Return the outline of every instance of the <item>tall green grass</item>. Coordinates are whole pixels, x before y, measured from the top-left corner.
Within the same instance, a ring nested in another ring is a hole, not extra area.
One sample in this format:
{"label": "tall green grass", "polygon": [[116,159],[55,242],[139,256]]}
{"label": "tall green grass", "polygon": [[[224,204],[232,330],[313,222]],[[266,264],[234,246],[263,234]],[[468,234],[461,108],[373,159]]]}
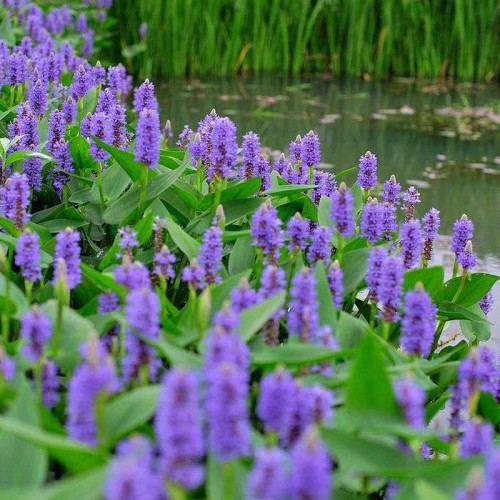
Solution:
{"label": "tall green grass", "polygon": [[383,76],[394,75],[429,77],[447,75],[467,80],[491,78],[496,76],[500,63],[500,2],[496,0],[115,0],[115,10],[122,47],[138,43],[137,27],[143,20],[149,24],[147,51],[131,60],[132,68],[141,75],[174,76],[190,74],[230,74],[236,72],[261,72],[273,70],[296,73],[314,71],[326,71],[335,74]]}

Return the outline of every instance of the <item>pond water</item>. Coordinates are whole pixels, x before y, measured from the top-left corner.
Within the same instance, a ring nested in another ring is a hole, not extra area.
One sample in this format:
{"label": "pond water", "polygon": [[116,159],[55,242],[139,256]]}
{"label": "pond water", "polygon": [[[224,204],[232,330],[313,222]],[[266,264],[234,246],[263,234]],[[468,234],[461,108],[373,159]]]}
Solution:
{"label": "pond water", "polygon": [[[437,256],[437,263],[451,264],[452,256],[446,251],[447,239],[455,219],[466,213],[475,223],[474,247],[481,259],[479,270],[500,274],[500,87],[496,85],[459,85],[452,89],[436,84],[425,85],[401,80],[389,83],[354,80],[339,81],[320,77],[298,82],[278,75],[248,79],[229,78],[198,81],[171,81],[156,86],[164,119],[170,119],[176,135],[185,123],[194,128],[199,120],[214,107],[220,114],[230,116],[237,124],[240,140],[243,133],[253,131],[259,134],[263,145],[275,150],[287,151],[288,143],[298,135],[314,129],[321,138],[322,161],[336,172],[356,165],[360,155],[369,150],[377,154],[379,161],[379,178],[384,180],[394,173],[404,188],[413,183],[420,191],[422,203],[417,212],[421,215],[433,205],[442,211],[442,250]],[[495,289],[496,303],[490,317],[497,346],[500,339],[500,284]],[[471,119],[463,120],[463,106],[471,107],[466,113]],[[354,181],[354,175],[346,180]]]}

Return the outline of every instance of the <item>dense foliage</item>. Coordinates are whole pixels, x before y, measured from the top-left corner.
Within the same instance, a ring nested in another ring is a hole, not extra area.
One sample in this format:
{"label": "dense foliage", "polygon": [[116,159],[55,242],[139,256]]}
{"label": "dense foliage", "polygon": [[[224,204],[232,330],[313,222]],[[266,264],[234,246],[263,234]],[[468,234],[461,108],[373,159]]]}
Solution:
{"label": "dense foliage", "polygon": [[[292,140],[288,157],[265,158],[257,134],[245,133],[240,150],[234,122],[211,111],[193,132],[187,125],[173,148],[170,122],[161,130],[154,85],[147,80],[134,90],[123,66],[104,67],[90,61],[95,30],[102,26],[109,2],[97,0],[81,15],[66,6],[45,8],[22,1],[3,1],[2,18],[12,25],[11,37],[0,41],[1,112],[0,263],[0,498],[86,498],[131,499],[188,498],[315,499],[364,497],[497,499],[500,457],[498,444],[500,372],[498,355],[479,343],[490,338],[491,288],[500,277],[474,272],[473,223],[465,215],[457,218],[451,245],[456,258],[452,279],[445,280],[444,268],[432,265],[433,243],[439,231],[439,211],[434,208],[418,219],[419,193],[413,186],[403,193],[395,177],[379,183],[376,156],[369,152],[360,157],[356,183],[349,187],[343,180],[354,169],[333,173],[320,170],[320,142],[314,131]],[[441,337],[450,321],[459,322],[462,335],[450,344]]]}

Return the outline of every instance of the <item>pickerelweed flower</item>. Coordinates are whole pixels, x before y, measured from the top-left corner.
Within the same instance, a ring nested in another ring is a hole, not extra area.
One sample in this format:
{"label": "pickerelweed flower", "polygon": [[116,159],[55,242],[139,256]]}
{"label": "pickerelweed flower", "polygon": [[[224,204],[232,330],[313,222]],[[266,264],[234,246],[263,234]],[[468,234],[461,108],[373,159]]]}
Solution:
{"label": "pickerelweed flower", "polygon": [[50,359],[45,359],[41,366],[41,382],[42,402],[46,408],[50,409],[57,405],[60,398],[59,389],[58,367],[54,361]]}
{"label": "pickerelweed flower", "polygon": [[313,175],[312,183],[317,186],[311,190],[311,198],[315,204],[319,204],[320,200],[322,196],[331,197],[334,192],[337,188],[337,184],[334,173],[317,170],[314,170]]}
{"label": "pickerelweed flower", "polygon": [[109,114],[114,106],[119,103],[118,102],[116,95],[108,88],[100,90],[98,97],[95,112],[98,113],[102,113]]}
{"label": "pickerelweed flower", "polygon": [[126,111],[125,107],[119,104],[112,106],[108,119],[109,133],[108,141],[115,147],[119,149],[126,149],[127,145],[126,115]]}
{"label": "pickerelweed flower", "polygon": [[227,117],[217,117],[214,121],[210,139],[211,148],[207,152],[209,156],[209,164],[206,173],[207,182],[212,182],[215,178],[224,179],[229,177],[236,163],[238,144],[237,146],[236,128],[235,124]]}
{"label": "pickerelweed flower", "polygon": [[245,498],[248,500],[282,500],[286,497],[288,472],[287,467],[287,458],[284,452],[278,448],[260,448],[255,451],[255,458],[253,467],[248,477],[246,488],[246,494]]}
{"label": "pickerelweed flower", "polygon": [[292,406],[290,403],[296,395],[296,384],[290,372],[279,366],[275,371],[262,378],[260,385],[260,389],[256,412],[263,425],[266,432],[273,432],[279,434],[290,427],[292,420]]}
{"label": "pickerelweed flower", "polygon": [[[274,265],[269,265],[264,268],[261,278],[260,287],[258,293],[258,301],[264,300],[284,291],[286,282],[285,273],[282,269]],[[267,345],[275,345],[278,343],[279,329],[279,321],[285,314],[283,308],[279,308],[266,323],[263,329],[264,338]]]}
{"label": "pickerelweed flower", "polygon": [[308,219],[302,218],[301,214],[298,212],[289,220],[287,228],[287,235],[290,239],[289,246],[289,251],[302,251],[306,249],[308,244],[308,239],[310,231],[310,225]]}
{"label": "pickerelweed flower", "polygon": [[66,120],[64,114],[58,109],[51,111],[49,118],[49,122],[47,140],[47,148],[52,154],[57,147],[61,139],[64,139],[66,128]]}
{"label": "pickerelweed flower", "polygon": [[[79,232],[68,227],[63,231],[59,232],[56,236],[56,244],[55,249],[54,262],[58,262],[59,259],[64,259],[66,266],[66,281],[68,289],[71,290],[77,286],[81,282],[80,253],[80,236]],[[59,267],[55,266],[54,273],[53,284],[57,283],[59,276]]]}
{"label": "pickerelweed flower", "polygon": [[165,498],[161,477],[154,470],[152,447],[144,435],[136,435],[120,443],[117,448],[117,454],[110,463],[104,488],[104,499],[109,500],[160,500]]}
{"label": "pickerelweed flower", "polygon": [[170,120],[166,120],[165,125],[162,130],[162,134],[165,139],[166,142],[173,137],[172,125],[171,124]]}
{"label": "pickerelweed flower", "polygon": [[27,210],[29,205],[29,187],[28,180],[26,175],[15,172],[7,180],[4,187],[0,187],[0,214],[14,222],[16,228],[22,230],[30,218],[30,215]]}
{"label": "pickerelweed flower", "polygon": [[[108,116],[104,113],[93,113],[90,123],[90,134],[107,143],[111,142],[110,129],[108,126]],[[90,152],[96,162],[102,162],[107,160],[110,156],[108,152],[101,148],[91,139]]]}
{"label": "pickerelweed flower", "polygon": [[395,175],[393,174],[390,179],[384,182],[383,187],[383,200],[385,203],[398,204],[399,202],[399,198],[401,191],[401,184],[397,182]]}
{"label": "pickerelweed flower", "polygon": [[479,301],[479,305],[484,314],[487,315],[491,310],[493,306],[494,300],[493,294],[491,290]]}
{"label": "pickerelweed flower", "polygon": [[416,429],[421,429],[425,428],[425,407],[426,395],[425,390],[420,387],[414,380],[412,376],[408,375],[394,383],[394,391],[398,402],[401,407],[408,425]]}
{"label": "pickerelweed flower", "polygon": [[98,398],[102,394],[111,394],[119,390],[119,382],[116,376],[115,369],[106,351],[100,343],[96,335],[91,335],[85,349],[84,360],[75,370],[69,384],[67,402],[67,411],[68,417],[66,425],[70,439],[76,440],[91,446],[97,446],[96,410],[95,405]]}
{"label": "pickerelweed flower", "polygon": [[328,264],[331,258],[332,250],[331,237],[332,239],[332,229],[329,227],[316,226],[311,233],[311,243],[307,252],[307,259],[311,265],[320,260],[321,260],[326,264]]}
{"label": "pickerelweed flower", "polygon": [[196,258],[191,261],[190,265],[183,268],[182,273],[182,280],[187,283],[195,290],[202,290],[205,286],[205,275],[203,267],[200,266]]}
{"label": "pickerelweed flower", "polygon": [[212,226],[206,230],[203,236],[203,242],[199,249],[198,256],[198,261],[203,270],[206,283],[209,284],[220,282],[221,278],[220,274],[222,267],[223,248],[222,235],[222,231],[220,227],[216,226]]}
{"label": "pickerelweed flower", "polygon": [[378,299],[383,306],[383,312],[381,316],[385,321],[390,322],[397,321],[398,317],[397,311],[401,305],[401,298],[404,273],[404,269],[403,264],[399,257],[393,256],[389,256],[384,259],[381,270],[380,277],[380,283],[377,290],[377,295]]}
{"label": "pickerelweed flower", "polygon": [[258,167],[261,151],[260,138],[255,132],[249,132],[242,137],[242,155],[243,161],[240,168],[238,177],[244,179],[250,179],[258,175]]}
{"label": "pickerelweed flower", "polygon": [[276,208],[272,205],[269,199],[255,211],[251,221],[251,230],[252,244],[262,251],[265,262],[276,263],[279,257],[284,241],[284,235],[281,227],[282,223],[278,216]]}
{"label": "pickerelweed flower", "polygon": [[451,246],[451,250],[455,253],[457,259],[464,250],[468,240],[472,240],[474,231],[474,226],[472,220],[468,219],[467,215],[463,213],[462,217],[454,222]]}
{"label": "pickerelweed flower", "polygon": [[160,251],[155,253],[154,257],[153,268],[153,272],[158,276],[162,276],[166,279],[171,279],[175,277],[175,271],[173,265],[176,260],[176,256],[172,254],[166,245],[163,245]]}
{"label": "pickerelweed flower", "polygon": [[392,241],[392,236],[390,233],[397,231],[398,228],[396,212],[396,205],[388,202],[384,202],[381,207],[382,215],[382,228],[386,241]]}
{"label": "pickerelweed flower", "polygon": [[[40,191],[42,186],[42,174],[43,166],[41,160],[38,158],[32,157],[24,159],[23,168],[23,172],[26,176],[28,180],[29,186],[35,191]],[[27,148],[33,151],[35,150],[35,145],[32,145]]]}
{"label": "pickerelweed flower", "polygon": [[134,90],[134,94],[133,105],[138,116],[141,112],[146,109],[153,110],[158,112],[158,102],[155,96],[154,84],[147,79],[141,84],[141,85]]}
{"label": "pickerelweed flower", "polygon": [[321,160],[320,141],[318,136],[311,130],[302,138],[301,143],[301,152],[300,156],[303,164],[311,168],[317,165]]}
{"label": "pickerelweed flower", "polygon": [[23,315],[21,319],[21,324],[20,333],[25,343],[22,350],[24,356],[34,362],[37,362],[43,355],[45,345],[52,335],[52,323],[49,317],[36,306],[34,306],[31,310]]}
{"label": "pickerelweed flower", "polygon": [[479,500],[493,500],[496,498],[500,497],[500,483],[498,480],[500,473],[500,447],[498,446],[492,448],[486,457],[484,472],[484,479],[482,491],[484,496]]}
{"label": "pickerelweed flower", "polygon": [[460,439],[460,456],[467,457],[479,454],[484,454],[490,451],[493,445],[494,431],[493,426],[488,422],[484,422],[478,419],[474,419],[466,423],[463,433]]}
{"label": "pickerelweed flower", "polygon": [[161,140],[160,123],[158,113],[154,110],[148,109],[146,108],[140,112],[137,127],[137,132],[135,148],[135,157],[136,161],[142,162],[150,168],[154,168],[158,162],[160,157],[159,148],[160,148]]}
{"label": "pickerelweed flower", "polygon": [[324,500],[331,498],[332,480],[332,476],[331,472],[332,468],[331,460],[325,446],[322,442],[316,429],[312,427],[307,430],[302,437],[292,449],[290,453],[290,458],[292,466],[292,470],[290,478],[288,497],[293,500],[313,499]]}
{"label": "pickerelweed flower", "polygon": [[401,246],[401,253],[405,269],[411,269],[417,266],[421,258],[423,244],[422,241],[422,233],[420,221],[416,219],[412,219],[407,222],[403,223],[401,230],[401,238],[400,242]]}
{"label": "pickerelweed flower", "polygon": [[420,194],[416,188],[412,186],[410,186],[403,196],[404,207],[405,211],[405,222],[407,222],[414,218],[415,209],[415,205],[421,202],[420,198]]}
{"label": "pickerelweed flower", "polygon": [[332,195],[331,217],[338,231],[342,236],[347,237],[354,235],[355,225],[353,212],[354,208],[354,198],[350,190],[348,190],[346,185],[343,181],[339,186],[339,187]]}
{"label": "pickerelweed flower", "polygon": [[40,116],[47,110],[48,102],[48,83],[39,79],[34,82],[30,83],[28,91],[28,101],[31,109],[35,115]]}
{"label": "pickerelweed flower", "polygon": [[301,159],[302,147],[302,139],[300,135],[297,135],[294,141],[292,141],[289,145],[290,158],[290,162],[293,164],[297,164]]}
{"label": "pickerelweed flower", "polygon": [[339,261],[335,260],[330,266],[327,275],[329,287],[333,298],[334,304],[337,309],[342,309],[343,301],[343,272],[339,265]]}
{"label": "pickerelweed flower", "polygon": [[73,77],[73,81],[70,87],[70,91],[73,98],[80,99],[84,97],[93,85],[92,76],[89,66],[87,69],[84,65],[80,64],[78,68],[74,73]]}
{"label": "pickerelweed flower", "polygon": [[234,311],[238,313],[252,306],[257,302],[258,298],[257,292],[250,286],[247,278],[242,278],[238,286],[231,291],[231,304]]}
{"label": "pickerelweed flower", "polygon": [[122,264],[118,265],[114,270],[114,280],[125,286],[130,290],[140,289],[146,287],[151,287],[151,283],[148,269],[139,261],[133,262],[128,255],[124,255]]}
{"label": "pickerelweed flower", "polygon": [[64,187],[67,183],[69,179],[69,174],[74,171],[72,156],[71,155],[69,142],[61,138],[54,148],[52,152],[54,159],[55,166],[57,167],[52,173],[52,177],[53,187],[60,196]]}
{"label": "pickerelweed flower", "polygon": [[290,299],[287,323],[289,335],[298,335],[303,342],[312,342],[319,328],[319,320],[316,281],[314,275],[308,268],[305,267],[293,277],[290,292]]}
{"label": "pickerelweed flower", "polygon": [[185,150],[187,147],[193,134],[193,130],[191,129],[189,125],[184,125],[183,129],[179,135],[179,136],[178,140],[176,144],[180,149]]}
{"label": "pickerelweed flower", "polygon": [[422,218],[423,226],[424,243],[423,254],[423,258],[428,261],[431,261],[432,255],[434,241],[438,235],[440,224],[440,211],[432,207]]}
{"label": "pickerelweed flower", "polygon": [[198,377],[197,373],[172,369],[164,377],[155,419],[155,430],[160,451],[162,475],[169,481],[181,485],[185,488],[192,489],[200,485],[203,480],[203,466],[199,463],[203,457],[204,447]]}
{"label": "pickerelweed flower", "polygon": [[132,87],[132,78],[129,74],[128,76],[125,68],[121,63],[116,66],[112,66],[108,68],[107,77],[108,81],[108,85],[111,90],[116,96],[121,98],[125,97],[129,94]]}
{"label": "pickerelweed flower", "polygon": [[457,261],[462,267],[465,272],[473,268],[477,263],[477,258],[473,250],[472,245],[472,241],[468,240],[465,246],[463,251],[459,253],[457,257]]}
{"label": "pickerelweed flower", "polygon": [[205,144],[202,142],[200,133],[196,133],[193,141],[189,144],[188,149],[189,154],[192,160],[192,167],[196,167],[198,161],[201,161],[205,154],[206,149],[205,148]]}
{"label": "pickerelweed flower", "polygon": [[368,151],[363,155],[359,158],[358,173],[358,177],[357,179],[358,183],[363,189],[368,190],[374,188],[377,184],[377,156]]}
{"label": "pickerelweed flower", "polygon": [[21,235],[18,240],[15,252],[15,264],[21,268],[21,274],[24,279],[34,282],[38,281],[42,278],[41,266],[40,239],[37,233],[33,232],[28,229],[26,229]]}
{"label": "pickerelweed flower", "polygon": [[287,166],[287,160],[286,162],[284,153],[281,153],[278,159],[273,164],[273,169],[279,173],[281,175],[286,168]]}
{"label": "pickerelweed flower", "polygon": [[67,125],[73,124],[75,122],[77,115],[77,102],[69,95],[63,102],[62,107],[62,112]]}
{"label": "pickerelweed flower", "polygon": [[388,255],[387,250],[383,247],[379,247],[370,248],[367,263],[367,273],[365,278],[370,290],[370,297],[376,302],[379,298],[379,289],[381,282],[382,267],[385,259]]}
{"label": "pickerelweed flower", "polygon": [[369,198],[363,209],[360,225],[360,235],[367,238],[369,243],[373,244],[379,241],[382,236],[384,228],[383,226],[384,206],[378,202],[377,198]]}
{"label": "pickerelweed flower", "polygon": [[[104,314],[115,311],[120,310],[120,302],[118,297],[113,291],[108,291],[98,296],[98,306],[97,310],[98,314]],[[109,351],[112,352],[118,347],[120,341],[119,337],[120,331],[120,324],[116,321],[111,328],[104,334],[102,338]]]}
{"label": "pickerelweed flower", "polygon": [[121,250],[120,254],[117,256],[121,257],[124,255],[132,256],[134,249],[138,247],[139,243],[137,239],[137,231],[129,226],[126,226],[119,229],[117,233],[119,237],[118,245]]}
{"label": "pickerelweed flower", "polygon": [[16,367],[14,359],[8,356],[5,352],[3,345],[0,345],[0,378],[7,380],[13,380],[15,376]]}
{"label": "pickerelweed flower", "polygon": [[418,284],[416,288],[407,292],[405,300],[405,310],[403,319],[401,323],[401,336],[400,340],[402,349],[409,354],[416,354],[426,358],[430,352],[436,326],[436,316],[437,310],[428,293],[424,290],[422,285]]}

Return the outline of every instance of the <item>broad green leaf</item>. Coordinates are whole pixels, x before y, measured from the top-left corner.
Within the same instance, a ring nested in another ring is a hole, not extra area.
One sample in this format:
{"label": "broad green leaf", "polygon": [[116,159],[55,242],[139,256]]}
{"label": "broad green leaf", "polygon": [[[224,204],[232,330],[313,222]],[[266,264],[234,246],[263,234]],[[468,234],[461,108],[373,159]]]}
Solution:
{"label": "broad green leaf", "polygon": [[126,173],[135,184],[137,184],[141,178],[142,169],[144,168],[144,165],[135,161],[135,156],[131,153],[114,147],[106,143],[94,136],[91,137],[97,145],[109,153]]}
{"label": "broad green leaf", "polygon": [[[482,273],[472,273],[467,279],[459,297],[454,302],[466,308],[476,303],[483,298],[497,281],[500,280],[500,276]],[[461,277],[456,277],[446,282],[442,290],[436,295],[436,301],[438,304],[443,301],[452,301],[460,285]]]}
{"label": "broad green leaf", "polygon": [[104,408],[102,419],[104,430],[104,434],[110,442],[114,442],[132,431],[142,424],[148,421],[155,413],[158,403],[158,398],[160,390],[160,385],[150,385],[148,386],[140,387],[124,394],[122,394],[107,403]]}
{"label": "broad green leaf", "polygon": [[320,325],[328,325],[332,328],[332,332],[336,332],[337,318],[337,314],[328,282],[327,271],[322,261],[318,261],[315,268],[314,272],[316,280],[316,285],[318,297],[319,313]]}
{"label": "broad green leaf", "polygon": [[[38,487],[44,483],[47,470],[48,461],[46,452],[33,444],[3,429],[0,433],[0,487]],[[12,406],[6,414],[7,418],[20,423],[31,425],[36,431],[40,431],[40,421],[33,393],[27,382],[23,381],[20,387],[18,395]]]}
{"label": "broad green leaf", "polygon": [[222,203],[224,210],[227,225],[231,224],[237,221],[243,217],[253,212],[262,204],[262,200],[258,198],[247,198],[249,199],[237,200],[233,200]]}
{"label": "broad green leaf", "polygon": [[305,191],[317,187],[313,184],[297,185],[293,184],[291,185],[283,185],[276,187],[274,187],[262,193],[263,196],[274,196],[279,198],[287,196],[291,196],[295,194],[301,194]]}
{"label": "broad green leaf", "polygon": [[196,370],[201,369],[202,364],[202,360],[200,356],[184,348],[179,347],[172,343],[162,339],[158,340],[153,340],[145,337],[141,338],[147,343],[155,347],[160,355],[168,360],[173,366],[186,369],[194,369]]}
{"label": "broad green leaf", "polygon": [[19,161],[29,158],[37,158],[46,161],[52,161],[51,157],[41,153],[28,150],[18,150],[7,156],[5,163],[5,167]]}
{"label": "broad green leaf", "polygon": [[115,280],[109,275],[95,270],[91,267],[86,264],[82,263],[81,268],[83,273],[89,280],[92,284],[97,286],[103,292],[111,290],[118,294],[121,298],[125,298],[125,288],[121,285],[115,282]]}
{"label": "broad green leaf", "polygon": [[75,229],[88,225],[88,221],[78,221],[70,219],[56,219],[51,221],[42,222],[40,225],[48,230],[52,233],[57,233],[64,230],[69,227]]}
{"label": "broad green leaf", "polygon": [[369,330],[369,325],[362,319],[356,317],[341,310],[335,332],[335,336],[339,344],[342,349],[348,349],[356,347],[359,343],[361,339]]}
{"label": "broad green leaf", "polygon": [[407,271],[404,276],[404,282],[403,286],[404,290],[414,289],[416,284],[420,281],[424,286],[425,290],[433,297],[443,288],[444,270],[440,265],[432,267]]}
{"label": "broad green leaf", "polygon": [[[9,295],[10,301],[16,305],[16,314],[19,316],[29,310],[29,305],[24,294],[14,283],[10,282],[9,287]],[[5,297],[6,295],[6,278],[4,274],[0,274],[0,298]]]}
{"label": "broad green leaf", "polygon": [[491,335],[491,326],[486,316],[480,307],[478,303],[468,307],[467,309],[474,314],[478,316],[483,318],[483,321],[471,321],[461,320],[460,323],[461,329],[464,336],[471,341],[477,340],[481,341],[485,341],[490,339]]}
{"label": "broad green leaf", "polygon": [[189,235],[179,226],[171,219],[166,219],[166,227],[175,243],[180,250],[187,256],[190,261],[197,257],[200,244],[194,239]]}
{"label": "broad green leaf", "polygon": [[291,366],[295,366],[305,364],[315,364],[330,360],[346,358],[351,354],[347,351],[335,351],[319,345],[296,343],[272,347],[263,346],[256,349],[251,352],[251,360],[253,366],[260,366],[282,364]]}
{"label": "broad green leaf", "polygon": [[322,196],[319,203],[318,212],[318,221],[321,226],[325,227],[329,227],[333,226],[333,222],[331,216],[331,207],[332,201],[330,197]]}
{"label": "broad green leaf", "polygon": [[347,296],[355,290],[363,280],[365,276],[367,268],[367,260],[369,252],[369,248],[361,248],[343,254],[342,257],[341,267],[344,275],[344,296]]}
{"label": "broad green leaf", "polygon": [[255,259],[255,250],[251,243],[251,237],[250,234],[238,237],[229,256],[228,267],[229,274],[232,275],[237,274],[252,267]]}
{"label": "broad green leaf", "polygon": [[438,315],[442,316],[450,320],[456,319],[463,320],[468,320],[481,323],[488,323],[488,320],[484,314],[480,315],[475,313],[463,306],[449,301],[441,301],[439,304]]}
{"label": "broad green leaf", "polygon": [[240,325],[239,332],[245,342],[248,342],[265,324],[278,309],[283,305],[285,298],[285,293],[283,292],[265,300],[245,310],[240,313]]}
{"label": "broad green leaf", "polygon": [[[261,185],[261,181],[260,177],[256,177],[249,180],[239,182],[221,191],[220,200],[223,203],[232,200],[240,201],[250,197],[259,191]],[[215,193],[210,193],[202,199],[196,208],[199,211],[203,211],[213,206],[215,198]]]}
{"label": "broad green leaf", "polygon": [[207,476],[206,480],[207,498],[211,500],[240,500],[245,498],[245,491],[246,477],[248,473],[247,469],[243,464],[241,460],[233,460],[225,462],[220,461],[210,452],[207,462]]}
{"label": "broad green leaf", "polygon": [[[75,168],[75,172],[83,175],[88,170],[95,170],[97,166],[96,162],[90,153],[90,146],[86,139],[80,135],[76,135],[70,142],[70,152],[72,156]],[[92,182],[93,185],[97,183]]]}

